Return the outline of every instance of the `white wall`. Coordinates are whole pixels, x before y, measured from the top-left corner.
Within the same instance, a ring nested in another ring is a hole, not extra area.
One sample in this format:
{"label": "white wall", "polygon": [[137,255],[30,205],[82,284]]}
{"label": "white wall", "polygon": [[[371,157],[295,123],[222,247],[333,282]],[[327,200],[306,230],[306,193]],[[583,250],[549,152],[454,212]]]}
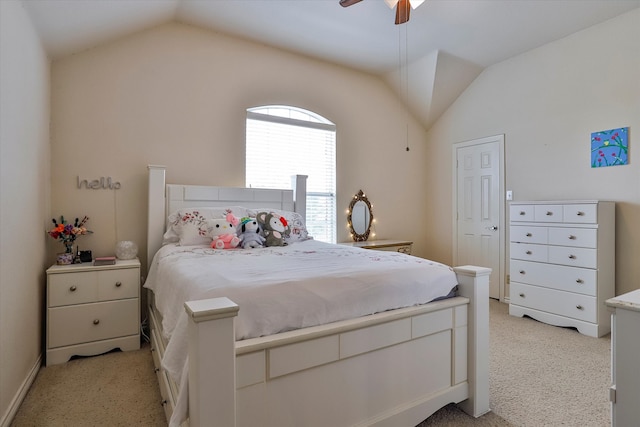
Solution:
{"label": "white wall", "polygon": [[[112,254],[117,240],[127,239],[137,242],[144,260],[146,241],[146,164],[167,165],[167,182],[238,186],[244,186],[244,150],[246,109],[255,105],[288,104],[314,111],[334,122],[337,127],[337,174],[339,241],[347,239],[345,212],[352,196],[360,189],[364,190],[374,205],[379,237],[413,238],[425,233],[425,224],[410,230],[404,222],[407,214],[418,216],[423,199],[426,173],[423,167],[425,132],[380,78],[183,24],[171,23],[138,33],[113,43],[56,61],[52,64],[52,212],[70,217],[88,214],[93,235],[81,237],[78,242],[98,255]],[[118,190],[77,190],[77,176],[90,180],[109,176],[123,186]],[[405,152],[407,120],[410,126],[410,152]],[[425,239],[417,239],[418,254]]]}
{"label": "white wall", "polygon": [[[428,216],[429,227],[426,254],[443,262],[452,263],[452,195],[450,183],[452,179],[452,143],[505,133],[506,159],[506,188],[513,190],[515,200],[589,199],[613,200],[617,202],[616,217],[616,293],[623,293],[640,287],[640,208],[640,103],[640,10],[636,10],[490,67],[484,71],[435,124],[428,133],[429,157],[441,159],[438,163],[428,160],[432,182],[442,176],[443,185],[427,187],[428,198],[437,202],[430,205]],[[630,165],[595,169],[590,168],[590,133],[620,127],[630,127]]]}
{"label": "white wall", "polygon": [[46,248],[44,230],[49,211],[49,63],[28,17],[20,1],[4,0],[0,2],[0,233],[0,425],[6,425],[28,385],[28,380],[38,367],[42,348],[42,335]]}

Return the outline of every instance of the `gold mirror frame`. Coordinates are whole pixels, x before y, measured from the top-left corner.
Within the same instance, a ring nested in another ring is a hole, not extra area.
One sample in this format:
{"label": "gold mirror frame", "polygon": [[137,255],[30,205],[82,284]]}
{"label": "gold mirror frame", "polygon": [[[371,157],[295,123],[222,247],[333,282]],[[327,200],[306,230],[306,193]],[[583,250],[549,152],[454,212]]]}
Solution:
{"label": "gold mirror frame", "polygon": [[[369,237],[371,226],[373,219],[372,206],[368,199],[361,189],[352,199],[349,206],[348,217],[347,216],[348,225],[351,235],[354,241],[366,241]],[[355,205],[359,202],[364,202],[366,206],[368,213],[368,222],[367,224],[365,219],[366,226],[366,230],[362,233],[357,233],[353,226],[353,212]]]}

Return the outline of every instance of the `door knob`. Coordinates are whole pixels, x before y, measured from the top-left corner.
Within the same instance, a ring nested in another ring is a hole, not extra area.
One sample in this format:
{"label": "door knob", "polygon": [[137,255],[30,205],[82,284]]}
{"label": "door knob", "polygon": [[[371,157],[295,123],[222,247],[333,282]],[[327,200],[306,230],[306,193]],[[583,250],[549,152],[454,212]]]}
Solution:
{"label": "door knob", "polygon": [[498,227],[496,226],[490,226],[486,228],[490,230],[492,231],[494,231],[498,230]]}

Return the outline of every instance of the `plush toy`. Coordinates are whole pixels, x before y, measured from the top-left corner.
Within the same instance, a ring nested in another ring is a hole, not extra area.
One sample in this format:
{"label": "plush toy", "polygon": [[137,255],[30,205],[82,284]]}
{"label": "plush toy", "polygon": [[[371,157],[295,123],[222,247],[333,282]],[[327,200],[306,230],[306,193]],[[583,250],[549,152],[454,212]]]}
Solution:
{"label": "plush toy", "polygon": [[284,246],[288,244],[284,240],[290,233],[290,229],[288,225],[287,220],[283,217],[274,213],[260,212],[257,216],[258,223],[262,228],[265,239],[265,244],[267,247],[272,246]]}
{"label": "plush toy", "polygon": [[237,218],[230,213],[228,213],[225,219],[209,219],[207,222],[207,229],[208,233],[212,238],[211,247],[215,249],[228,249],[237,247],[241,240],[237,235],[237,231],[236,227],[239,222]]}
{"label": "plush toy", "polygon": [[260,226],[255,218],[243,217],[240,222],[240,226],[238,230],[238,234],[241,240],[241,244],[243,249],[252,248],[258,248],[264,246],[265,238],[260,233],[261,231]]}

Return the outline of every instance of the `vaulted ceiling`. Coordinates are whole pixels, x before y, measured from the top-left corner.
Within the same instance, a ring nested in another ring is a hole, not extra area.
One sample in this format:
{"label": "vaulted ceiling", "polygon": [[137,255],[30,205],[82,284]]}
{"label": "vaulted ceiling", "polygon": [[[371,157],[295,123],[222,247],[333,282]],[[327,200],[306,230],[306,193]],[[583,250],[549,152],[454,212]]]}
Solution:
{"label": "vaulted ceiling", "polygon": [[364,0],[345,9],[336,0],[22,0],[50,57],[55,59],[79,52],[158,24],[176,21],[239,37],[379,75],[386,80],[427,129],[484,68],[639,7],[640,0],[429,0],[413,11],[408,24],[394,25],[395,11],[389,9],[383,0]]}

